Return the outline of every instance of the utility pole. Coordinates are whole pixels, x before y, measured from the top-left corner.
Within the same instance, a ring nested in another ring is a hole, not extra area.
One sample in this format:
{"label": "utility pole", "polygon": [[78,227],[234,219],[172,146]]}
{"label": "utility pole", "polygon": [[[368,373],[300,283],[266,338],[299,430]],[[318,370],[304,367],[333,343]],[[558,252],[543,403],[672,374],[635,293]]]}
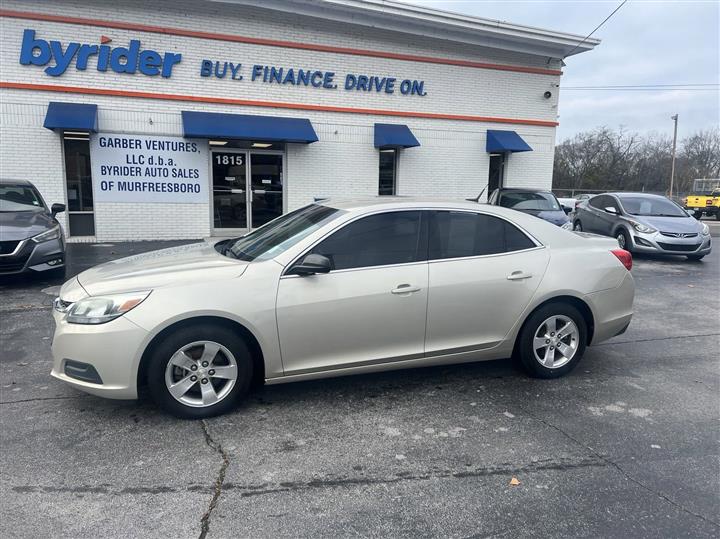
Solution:
{"label": "utility pole", "polygon": [[676,114],[670,117],[674,122],[674,131],[672,151],[671,172],[670,187],[669,195],[671,199],[673,196],[674,178],[675,170],[676,148],[677,136],[678,114]]}

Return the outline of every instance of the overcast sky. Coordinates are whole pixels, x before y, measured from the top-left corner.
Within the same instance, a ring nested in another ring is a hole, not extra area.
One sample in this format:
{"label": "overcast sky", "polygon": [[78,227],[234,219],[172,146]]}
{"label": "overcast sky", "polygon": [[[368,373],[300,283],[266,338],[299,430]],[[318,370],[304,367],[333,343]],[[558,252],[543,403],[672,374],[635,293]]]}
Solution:
{"label": "overcast sky", "polygon": [[[662,131],[672,134],[672,114],[679,113],[679,137],[720,125],[720,92],[717,87],[709,91],[591,91],[562,89],[574,86],[720,83],[720,0],[685,0],[663,1],[630,0],[593,36],[602,39],[602,43],[592,51],[568,57],[561,84],[559,141],[578,132],[603,125],[615,128],[623,124],[628,130],[640,132]],[[620,4],[620,0],[601,1],[591,0],[550,1],[546,0],[410,0],[414,4],[472,15],[583,35],[587,35]]]}

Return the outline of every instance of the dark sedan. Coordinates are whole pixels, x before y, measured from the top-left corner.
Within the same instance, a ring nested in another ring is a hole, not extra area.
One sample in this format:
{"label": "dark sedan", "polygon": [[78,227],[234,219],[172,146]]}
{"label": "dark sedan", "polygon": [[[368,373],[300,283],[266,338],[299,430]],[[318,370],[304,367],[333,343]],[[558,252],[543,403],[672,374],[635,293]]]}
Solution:
{"label": "dark sedan", "polygon": [[54,218],[56,214],[65,210],[65,204],[55,204],[49,209],[39,192],[32,183],[24,180],[0,180],[0,275],[14,274],[33,271],[38,272],[63,268],[65,263],[65,242],[63,232],[58,221]]}
{"label": "dark sedan", "polygon": [[535,190],[531,189],[505,188],[493,191],[488,200],[488,204],[497,205],[526,213],[532,215],[568,230],[572,230],[572,224],[567,215],[568,211],[565,211],[554,194],[548,191]]}

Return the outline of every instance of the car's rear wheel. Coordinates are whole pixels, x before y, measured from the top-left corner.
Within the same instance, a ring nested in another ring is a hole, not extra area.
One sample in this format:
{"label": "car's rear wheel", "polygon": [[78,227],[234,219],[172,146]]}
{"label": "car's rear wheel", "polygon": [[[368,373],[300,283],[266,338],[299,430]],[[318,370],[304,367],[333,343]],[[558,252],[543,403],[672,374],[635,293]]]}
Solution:
{"label": "car's rear wheel", "polygon": [[539,378],[556,378],[564,375],[571,371],[581,359],[585,351],[587,335],[587,325],[583,316],[575,307],[569,304],[559,302],[545,305],[533,313],[525,323],[519,336],[518,351],[522,364],[531,376]]}
{"label": "car's rear wheel", "polygon": [[204,324],[194,327],[183,327],[165,337],[153,350],[148,371],[148,388],[156,403],[171,414],[184,418],[202,418],[222,414],[232,409],[247,392],[251,382],[253,365],[251,355],[244,341],[232,331],[224,327],[208,324]]}
{"label": "car's rear wheel", "polygon": [[573,228],[574,231],[582,232],[583,231],[582,224],[580,220],[576,220],[574,223]]}

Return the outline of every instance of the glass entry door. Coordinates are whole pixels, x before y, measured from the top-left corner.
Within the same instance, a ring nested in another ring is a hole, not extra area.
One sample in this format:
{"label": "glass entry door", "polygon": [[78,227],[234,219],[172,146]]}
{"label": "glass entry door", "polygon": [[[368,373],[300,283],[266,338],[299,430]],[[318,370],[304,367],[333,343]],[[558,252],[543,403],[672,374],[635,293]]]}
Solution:
{"label": "glass entry door", "polygon": [[216,231],[239,229],[252,229],[258,227],[283,214],[283,153],[261,153],[227,150],[212,150],[213,216],[213,226]]}
{"label": "glass entry door", "polygon": [[281,215],[283,211],[283,154],[250,153],[250,178],[251,224],[252,228],[257,228]]}
{"label": "glass entry door", "polygon": [[221,151],[212,151],[213,214],[214,229],[248,229],[247,196],[247,154],[243,152]]}

